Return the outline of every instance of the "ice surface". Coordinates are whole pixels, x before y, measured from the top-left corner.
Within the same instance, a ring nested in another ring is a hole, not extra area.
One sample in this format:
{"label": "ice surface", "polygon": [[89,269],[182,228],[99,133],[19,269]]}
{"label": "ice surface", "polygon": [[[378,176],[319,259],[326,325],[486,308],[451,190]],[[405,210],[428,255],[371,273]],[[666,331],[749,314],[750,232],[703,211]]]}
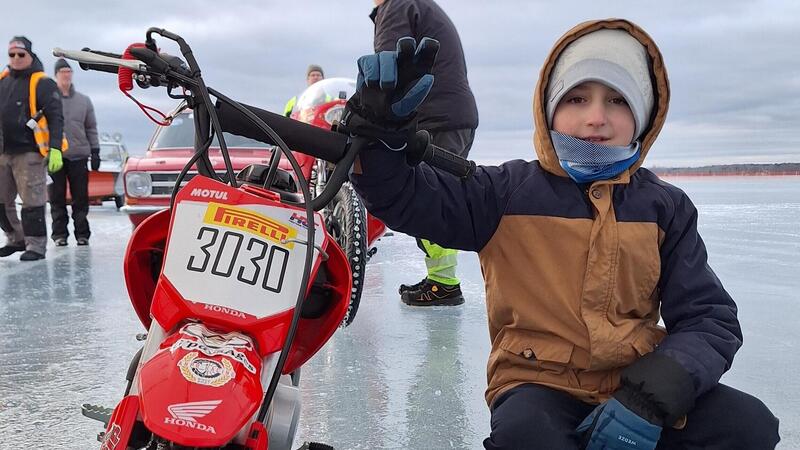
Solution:
{"label": "ice surface", "polygon": [[[482,279],[475,254],[460,254],[459,273],[467,302],[460,307],[414,308],[400,304],[397,285],[417,281],[424,275],[422,257],[412,238],[398,234],[380,240],[378,253],[369,264],[363,302],[353,326],[338,333],[302,370],[303,411],[296,441],[313,440],[329,443],[338,449],[409,448],[414,449],[479,448],[489,431],[489,413],[483,399],[486,360],[489,347]],[[143,331],[129,304],[122,280],[122,257],[130,227],[127,218],[108,206],[91,208],[92,241],[90,247],[49,248],[46,261],[23,264],[14,256],[0,260],[0,448],[97,449],[95,438],[102,426],[80,415],[80,403],[88,402],[112,406],[121,398],[128,362],[139,346],[133,335]],[[723,382],[760,397],[781,420],[782,449],[800,448],[800,347],[798,341],[800,266],[800,177],[754,177],[750,178],[681,178],[670,180],[688,192],[700,211],[700,229],[708,248],[713,268],[737,302],[746,341]]]}

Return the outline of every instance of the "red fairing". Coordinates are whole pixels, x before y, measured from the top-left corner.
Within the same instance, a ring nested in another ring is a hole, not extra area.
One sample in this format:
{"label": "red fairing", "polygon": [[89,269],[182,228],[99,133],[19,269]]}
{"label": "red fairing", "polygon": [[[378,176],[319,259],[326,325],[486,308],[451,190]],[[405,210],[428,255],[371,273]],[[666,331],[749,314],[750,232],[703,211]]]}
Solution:
{"label": "red fairing", "polygon": [[158,353],[144,364],[140,371],[139,386],[141,397],[141,414],[147,428],[158,435],[181,445],[209,447],[222,446],[231,441],[255,413],[263,397],[263,391],[260,383],[261,361],[250,338],[240,333],[220,333],[197,323],[186,325],[163,342]]}
{"label": "red fairing", "polygon": [[101,450],[127,450],[132,430],[136,420],[139,409],[139,398],[136,396],[127,396],[121,400],[115,409],[110,419],[100,447]]}
{"label": "red fairing", "polygon": [[150,328],[151,320],[150,309],[155,291],[157,277],[161,270],[161,258],[166,244],[167,232],[171,218],[169,210],[163,210],[148,217],[134,230],[126,248],[124,262],[124,272],[126,284],[131,302],[138,317],[146,329]]}
{"label": "red fairing", "polygon": [[368,212],[367,213],[367,242],[369,247],[373,246],[376,240],[383,236],[386,230],[385,224],[381,221]]}

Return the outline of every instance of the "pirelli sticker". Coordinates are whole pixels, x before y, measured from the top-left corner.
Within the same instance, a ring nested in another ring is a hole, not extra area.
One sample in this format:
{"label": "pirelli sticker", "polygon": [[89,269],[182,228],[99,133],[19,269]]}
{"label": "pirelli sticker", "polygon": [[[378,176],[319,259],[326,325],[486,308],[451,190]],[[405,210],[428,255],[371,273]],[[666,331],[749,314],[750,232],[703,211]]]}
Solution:
{"label": "pirelli sticker", "polygon": [[248,232],[276,243],[280,243],[288,249],[292,249],[294,244],[286,241],[297,236],[297,229],[251,210],[218,203],[209,203],[204,218],[204,223]]}

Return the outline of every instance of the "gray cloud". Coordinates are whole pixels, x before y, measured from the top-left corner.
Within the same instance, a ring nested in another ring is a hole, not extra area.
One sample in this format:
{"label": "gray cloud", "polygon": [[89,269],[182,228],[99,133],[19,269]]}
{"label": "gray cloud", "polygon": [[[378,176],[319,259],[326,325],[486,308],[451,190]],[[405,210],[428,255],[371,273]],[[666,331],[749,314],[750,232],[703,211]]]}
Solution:
{"label": "gray cloud", "polygon": [[[484,162],[533,157],[531,99],[539,68],[555,40],[576,23],[593,18],[626,17],[641,25],[656,39],[664,55],[672,86],[672,100],[667,123],[650,155],[649,163],[664,165],[734,162],[800,161],[800,54],[795,33],[800,27],[800,3],[792,0],[647,2],[626,0],[609,5],[598,2],[440,0],[460,31],[467,58],[471,85],[478,101],[481,121],[472,156]],[[355,58],[371,51],[372,25],[367,16],[373,4],[370,0],[338,2],[315,0],[221,3],[209,1],[163,2],[156,7],[138,4],[75,0],[68,3],[29,2],[15,6],[15,13],[0,16],[0,28],[9,35],[24,34],[31,38],[48,71],[52,71],[51,47],[121,50],[130,42],[141,41],[148,26],[161,26],[184,36],[193,47],[208,84],[242,101],[275,110],[304,87],[304,68],[310,63],[322,64],[328,76],[354,76]],[[141,151],[154,127],[117,91],[114,77],[104,74],[81,72],[75,75],[76,86],[93,98],[102,130],[123,132],[130,148]],[[136,97],[168,111],[173,104],[162,92],[135,92]],[[165,49],[175,54],[178,50],[165,44]]]}

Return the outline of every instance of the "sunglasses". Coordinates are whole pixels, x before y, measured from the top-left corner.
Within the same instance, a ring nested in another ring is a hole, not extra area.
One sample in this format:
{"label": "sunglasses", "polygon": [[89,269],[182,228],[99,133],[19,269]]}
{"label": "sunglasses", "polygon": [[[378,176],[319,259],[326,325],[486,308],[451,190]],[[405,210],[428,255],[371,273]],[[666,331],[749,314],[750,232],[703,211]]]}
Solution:
{"label": "sunglasses", "polygon": [[13,53],[13,52],[8,54],[9,58],[24,58],[28,55],[25,53]]}

